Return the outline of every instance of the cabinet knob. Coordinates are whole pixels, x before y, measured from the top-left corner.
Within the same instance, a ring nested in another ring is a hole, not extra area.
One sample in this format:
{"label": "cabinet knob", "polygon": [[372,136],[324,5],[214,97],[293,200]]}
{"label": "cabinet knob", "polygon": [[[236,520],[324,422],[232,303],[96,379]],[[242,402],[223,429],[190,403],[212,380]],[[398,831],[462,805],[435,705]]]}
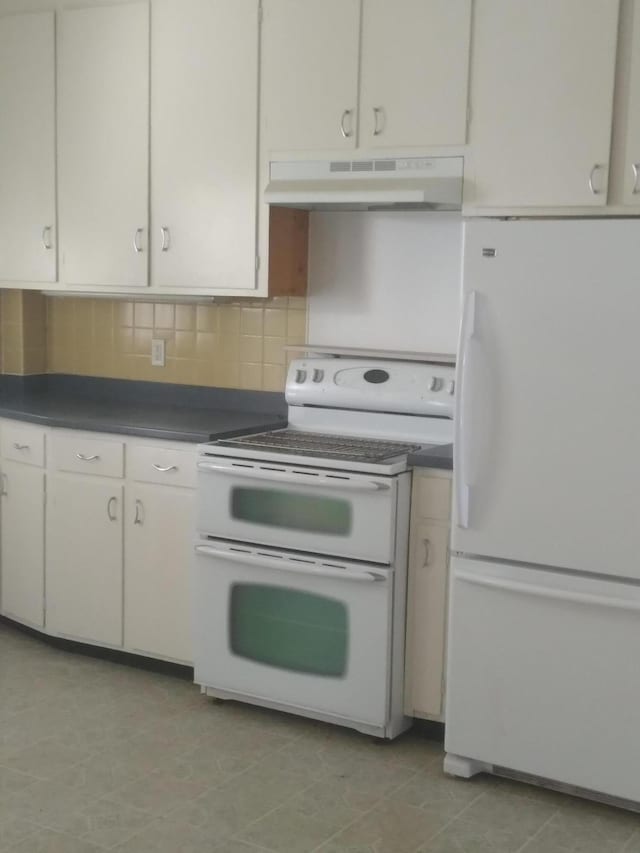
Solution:
{"label": "cabinet knob", "polygon": [[[340,124],[340,131],[344,139],[351,138],[353,135],[353,124],[352,120],[353,110],[351,109],[345,109],[342,114]],[[349,126],[347,129],[347,119],[349,119]]]}

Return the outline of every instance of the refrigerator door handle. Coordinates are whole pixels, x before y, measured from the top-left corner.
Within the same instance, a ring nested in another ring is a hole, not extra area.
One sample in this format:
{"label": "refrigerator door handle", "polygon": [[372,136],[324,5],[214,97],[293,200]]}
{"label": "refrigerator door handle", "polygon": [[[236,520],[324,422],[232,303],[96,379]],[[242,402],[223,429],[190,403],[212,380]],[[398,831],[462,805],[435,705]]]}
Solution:
{"label": "refrigerator door handle", "polygon": [[455,576],[458,580],[473,585],[558,601],[565,601],[569,603],[582,604],[590,606],[604,606],[616,609],[633,612],[640,612],[640,601],[596,595],[591,593],[561,589],[497,578],[481,577],[474,574],[462,571],[458,571]]}
{"label": "refrigerator door handle", "polygon": [[468,384],[469,362],[469,346],[475,332],[476,300],[477,295],[476,291],[470,291],[465,295],[461,329],[460,364],[458,383],[457,409],[455,419],[454,442],[454,471],[456,475],[456,501],[458,526],[466,529],[469,525],[469,515],[470,489],[467,471],[467,455],[466,444],[469,434],[469,419],[468,408],[469,388]]}

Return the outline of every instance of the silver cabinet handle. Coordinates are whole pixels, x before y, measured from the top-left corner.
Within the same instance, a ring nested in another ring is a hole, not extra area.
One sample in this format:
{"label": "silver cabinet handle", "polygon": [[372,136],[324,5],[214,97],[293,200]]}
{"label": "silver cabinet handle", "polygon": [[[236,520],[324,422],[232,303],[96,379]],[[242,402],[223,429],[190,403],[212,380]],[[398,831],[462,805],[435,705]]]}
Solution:
{"label": "silver cabinet handle", "polygon": [[178,469],[177,465],[171,465],[163,467],[153,462],[153,467],[156,471],[164,473],[172,471],[177,471]]}
{"label": "silver cabinet handle", "polygon": [[[351,118],[353,114],[353,109],[345,109],[342,114],[340,124],[340,130],[342,135],[345,139],[353,136],[353,128]],[[346,119],[350,120],[349,125],[350,123],[349,129],[347,129],[346,124]]]}
{"label": "silver cabinet handle", "polygon": [[42,243],[45,250],[51,250],[52,248],[51,236],[52,230],[52,226],[48,225],[43,227],[42,234]]}
{"label": "silver cabinet handle", "polygon": [[76,458],[82,461],[91,462],[96,461],[100,459],[100,455],[95,455],[87,456],[81,453],[76,453]]}
{"label": "silver cabinet handle", "polygon": [[638,182],[640,175],[640,163],[632,163],[632,169],[634,178],[634,182],[632,192],[632,194],[636,194],[640,193],[640,187],[638,186]]}
{"label": "silver cabinet handle", "polygon": [[144,507],[140,499],[136,499],[135,504],[135,512],[134,525],[138,525],[142,526],[144,523]]}
{"label": "silver cabinet handle", "polygon": [[161,236],[162,240],[161,249],[162,252],[167,252],[170,247],[170,234],[168,226],[161,226]]}
{"label": "silver cabinet handle", "polygon": [[384,111],[383,107],[373,107],[374,121],[374,126],[373,135],[378,136],[382,134],[384,128],[383,123],[379,120],[384,117]]}
{"label": "silver cabinet handle", "polygon": [[429,538],[424,538],[423,542],[425,550],[424,557],[423,568],[427,568],[430,564],[431,560],[431,542]]}
{"label": "silver cabinet handle", "polygon": [[15,450],[20,451],[28,451],[31,447],[27,444],[22,444],[15,442],[14,442],[13,446]]}
{"label": "silver cabinet handle", "polygon": [[136,253],[142,253],[143,249],[140,242],[140,237],[141,239],[144,229],[142,228],[137,228],[134,235],[133,244],[134,249]]}
{"label": "silver cabinet handle", "polygon": [[597,172],[602,171],[605,167],[601,164],[595,164],[592,169],[590,173],[588,184],[590,190],[593,195],[598,195],[603,193],[603,189],[599,189],[595,187],[594,182],[594,178]]}
{"label": "silver cabinet handle", "polygon": [[107,512],[109,520],[113,522],[117,520],[117,515],[115,514],[115,510],[112,510],[113,507],[117,507],[117,497],[112,497],[108,500],[107,507]]}

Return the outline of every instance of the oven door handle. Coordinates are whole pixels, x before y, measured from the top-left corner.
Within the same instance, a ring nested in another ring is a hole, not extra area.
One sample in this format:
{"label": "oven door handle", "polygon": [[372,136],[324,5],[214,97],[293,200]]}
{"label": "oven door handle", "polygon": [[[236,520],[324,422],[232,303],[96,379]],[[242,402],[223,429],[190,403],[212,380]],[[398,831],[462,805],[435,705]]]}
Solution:
{"label": "oven door handle", "polygon": [[260,481],[271,481],[286,484],[338,489],[348,491],[360,492],[385,491],[390,489],[390,485],[385,482],[363,479],[332,477],[321,475],[297,475],[293,473],[259,469],[238,467],[209,462],[201,461],[198,464],[198,469],[205,472],[213,472],[230,476]]}
{"label": "oven door handle", "polygon": [[315,576],[364,583],[374,583],[386,581],[389,575],[370,571],[354,571],[343,569],[335,569],[301,561],[300,568],[288,560],[237,551],[228,551],[205,545],[196,545],[195,552],[200,555],[240,563],[254,567],[273,569],[297,574],[305,576]]}

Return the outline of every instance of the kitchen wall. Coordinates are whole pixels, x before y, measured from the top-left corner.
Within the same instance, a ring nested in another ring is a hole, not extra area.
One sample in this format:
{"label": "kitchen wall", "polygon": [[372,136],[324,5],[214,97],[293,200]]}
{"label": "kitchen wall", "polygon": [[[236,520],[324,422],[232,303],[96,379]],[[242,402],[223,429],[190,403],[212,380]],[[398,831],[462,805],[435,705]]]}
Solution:
{"label": "kitchen wall", "polygon": [[[267,301],[246,300],[221,304],[197,304],[137,302],[103,299],[44,297],[36,292],[2,291],[0,302],[0,335],[3,372],[16,374],[49,372],[275,391],[283,391],[287,358],[285,345],[304,343],[306,326],[306,299],[284,296]],[[166,367],[152,367],[150,361],[152,337],[166,339]]]}
{"label": "kitchen wall", "polygon": [[368,347],[407,351],[455,353],[460,322],[463,224],[459,213],[395,212],[349,212],[313,213],[311,219],[309,270],[309,343],[343,346]]}

